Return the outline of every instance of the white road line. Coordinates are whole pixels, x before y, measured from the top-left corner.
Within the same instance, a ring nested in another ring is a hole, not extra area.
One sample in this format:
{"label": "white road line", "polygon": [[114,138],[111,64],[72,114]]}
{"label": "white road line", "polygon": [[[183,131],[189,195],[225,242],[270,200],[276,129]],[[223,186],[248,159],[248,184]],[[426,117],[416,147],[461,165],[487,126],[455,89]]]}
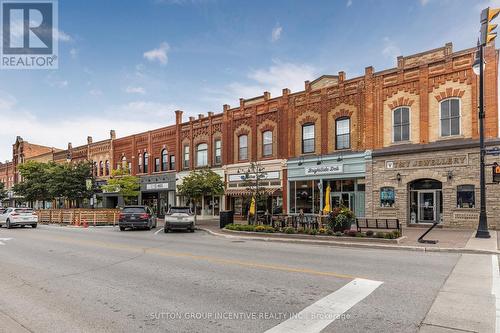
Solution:
{"label": "white road line", "polygon": [[156,235],[165,229],[163,228],[160,229],[153,234]]}
{"label": "white road line", "polygon": [[357,278],[336,291],[304,309],[299,313],[293,316],[289,319],[270,329],[265,333],[282,333],[289,332],[316,333],[321,331],[340,316],[369,295],[380,286],[383,282]]}
{"label": "white road line", "polygon": [[492,277],[492,294],[495,295],[496,301],[496,333],[500,333],[500,273],[499,269],[498,256],[496,255],[492,255],[492,270],[493,268]]}
{"label": "white road line", "polygon": [[8,241],[13,239],[11,238],[0,238],[0,245],[5,245],[4,241]]}

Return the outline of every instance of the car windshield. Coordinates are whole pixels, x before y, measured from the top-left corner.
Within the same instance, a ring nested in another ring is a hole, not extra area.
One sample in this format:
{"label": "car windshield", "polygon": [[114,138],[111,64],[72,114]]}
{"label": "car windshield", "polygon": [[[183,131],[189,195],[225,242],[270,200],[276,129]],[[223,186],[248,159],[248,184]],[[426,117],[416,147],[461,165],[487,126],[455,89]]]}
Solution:
{"label": "car windshield", "polygon": [[16,209],[14,210],[16,213],[23,214],[32,214],[33,212],[33,210],[31,209]]}
{"label": "car windshield", "polygon": [[144,213],[146,212],[145,208],[141,207],[127,207],[123,209],[123,213]]}
{"label": "car windshield", "polygon": [[170,209],[170,214],[180,213],[189,214],[190,214],[190,208],[186,207],[174,207]]}

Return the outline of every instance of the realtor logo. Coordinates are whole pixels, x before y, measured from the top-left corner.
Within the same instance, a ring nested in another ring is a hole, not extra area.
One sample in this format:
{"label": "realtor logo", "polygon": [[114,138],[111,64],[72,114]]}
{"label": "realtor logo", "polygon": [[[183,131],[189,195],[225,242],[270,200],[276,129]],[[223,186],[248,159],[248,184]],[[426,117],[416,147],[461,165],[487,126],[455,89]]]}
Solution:
{"label": "realtor logo", "polygon": [[58,69],[58,44],[55,34],[58,30],[57,23],[57,2],[52,0],[0,0],[1,8],[1,28],[0,69]]}

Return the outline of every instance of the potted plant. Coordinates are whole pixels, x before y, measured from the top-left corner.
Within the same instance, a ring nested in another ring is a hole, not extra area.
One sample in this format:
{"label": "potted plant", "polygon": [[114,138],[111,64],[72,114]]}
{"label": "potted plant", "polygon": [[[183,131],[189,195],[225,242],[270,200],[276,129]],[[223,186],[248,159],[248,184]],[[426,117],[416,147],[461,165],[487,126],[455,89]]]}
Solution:
{"label": "potted plant", "polygon": [[341,208],[336,208],[331,212],[329,214],[327,218],[327,223],[329,228],[335,232],[342,232],[350,229],[355,216],[352,211],[345,207],[339,207]]}

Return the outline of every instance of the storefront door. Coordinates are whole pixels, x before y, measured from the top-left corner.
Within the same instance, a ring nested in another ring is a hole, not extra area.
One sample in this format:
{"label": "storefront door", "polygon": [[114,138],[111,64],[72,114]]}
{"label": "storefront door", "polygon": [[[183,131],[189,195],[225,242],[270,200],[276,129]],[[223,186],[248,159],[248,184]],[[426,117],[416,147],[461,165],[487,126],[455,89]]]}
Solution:
{"label": "storefront door", "polygon": [[419,220],[425,223],[430,223],[436,221],[436,191],[419,191],[418,198],[419,214]]}

